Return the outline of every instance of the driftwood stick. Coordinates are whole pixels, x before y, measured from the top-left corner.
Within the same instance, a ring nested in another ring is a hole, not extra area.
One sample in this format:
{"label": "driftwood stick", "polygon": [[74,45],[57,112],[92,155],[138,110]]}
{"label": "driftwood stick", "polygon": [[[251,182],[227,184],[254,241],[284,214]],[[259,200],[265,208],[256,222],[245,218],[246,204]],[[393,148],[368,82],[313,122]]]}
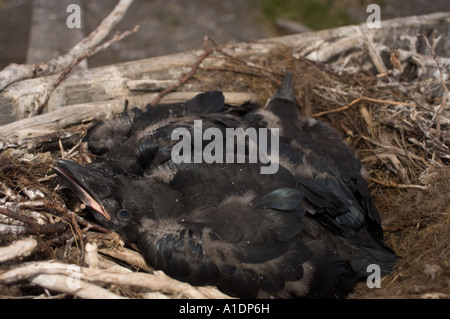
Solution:
{"label": "driftwood stick", "polygon": [[365,30],[357,26],[355,28],[357,32],[361,35],[366,46],[373,63],[375,66],[379,74],[387,74],[387,69],[380,55],[375,46],[374,42]]}
{"label": "driftwood stick", "polygon": [[24,257],[30,255],[35,249],[38,245],[38,243],[35,239],[29,238],[25,238],[27,239],[18,240],[14,242],[8,246],[0,248],[0,262],[4,262],[19,257]]}
{"label": "driftwood stick", "polygon": [[206,45],[210,39],[209,37],[204,37],[204,51],[191,68],[191,70],[185,75],[176,83],[165,89],[159,93],[151,103],[152,107],[153,106],[159,103],[162,97],[173,91],[182,85],[186,83],[189,79],[193,77],[202,62],[211,54],[216,50],[217,46],[213,40],[212,41],[215,47],[211,48]]}
{"label": "driftwood stick", "polygon": [[138,287],[170,294],[180,297],[189,298],[230,298],[213,287],[194,287],[186,283],[181,282],[171,278],[166,275],[161,271],[157,271],[153,274],[139,273],[133,273],[122,271],[112,271],[105,269],[97,269],[84,267],[52,261],[45,261],[41,262],[31,262],[9,270],[0,273],[0,283],[7,284],[12,284],[16,282],[27,280],[46,288],[58,291],[63,292],[83,298],[120,298],[121,296],[112,293],[105,289],[96,285],[94,283],[124,285]]}
{"label": "driftwood stick", "polygon": [[31,279],[30,282],[38,285],[47,289],[53,290],[64,293],[72,295],[79,298],[88,299],[123,299],[125,298],[97,285],[73,278],[69,276],[65,275],[49,275],[41,274],[43,275],[38,275]]}
{"label": "driftwood stick", "polygon": [[[47,103],[47,107],[50,112],[65,105],[72,105],[97,101],[119,99],[126,95],[137,95],[136,92],[130,92],[131,88],[127,88],[127,82],[136,80],[155,79],[177,81],[190,71],[192,66],[205,51],[199,50],[110,65],[72,73],[52,94]],[[282,47],[293,51],[294,56],[306,56],[313,51],[320,48],[326,51],[333,47],[335,42],[350,38],[355,38],[355,30],[353,26],[339,28],[261,40],[256,42],[242,43],[224,46],[221,50],[248,63],[242,70],[249,71],[260,71],[256,69],[250,69],[250,62],[257,58],[261,58]],[[7,115],[9,110],[15,110],[14,114],[6,116],[4,123],[14,121],[27,116],[34,105],[35,100],[45,86],[56,79],[56,75],[16,82],[0,92],[0,110]],[[439,13],[426,16],[402,18],[386,21],[382,29],[366,29],[376,47],[383,44],[389,47],[399,33],[403,33],[409,35],[416,34],[419,29],[428,28],[441,30],[450,23],[450,13]],[[227,59],[216,59],[208,58],[198,67],[207,70],[211,68],[225,68]],[[190,90],[205,91],[205,81],[196,81],[191,83]],[[311,50],[305,50],[305,46],[309,47],[309,44],[314,44]],[[435,62],[429,57],[428,61]]]}
{"label": "driftwood stick", "polygon": [[135,25],[134,29],[126,31],[122,33],[116,33],[111,39],[104,43],[90,50],[77,57],[73,60],[71,64],[64,68],[64,69],[59,76],[54,82],[50,83],[49,87],[41,93],[34,103],[34,109],[30,112],[29,117],[32,117],[41,113],[54,89],[68,76],[75,66],[79,64],[82,61],[90,57],[107,48],[112,44],[119,41],[133,33],[137,32],[139,27]]}
{"label": "driftwood stick", "polygon": [[429,188],[428,186],[411,184],[399,184],[392,181],[384,181],[371,177],[369,177],[370,180],[374,182],[383,186],[388,187],[403,189],[409,189],[407,188],[414,189],[426,190]]}
{"label": "driftwood stick", "polygon": [[[104,118],[110,114],[118,114],[123,111],[124,99],[129,100],[130,104],[138,107],[144,109],[148,102],[154,100],[158,94],[154,93],[149,93],[145,94],[125,96],[121,99],[115,99],[98,102],[93,102],[67,106],[54,111],[33,117],[20,120],[0,127],[0,149],[6,148],[10,145],[15,145],[10,141],[5,140],[8,138],[23,138],[48,134],[53,131],[62,129],[71,125],[77,124],[87,120],[96,120]],[[247,93],[240,93],[224,92],[225,98],[225,102],[231,105],[238,106],[248,102],[253,102],[257,99],[255,94]],[[160,103],[170,103],[183,102],[192,98],[201,92],[173,92],[163,97]]]}
{"label": "driftwood stick", "polygon": [[18,213],[14,211],[1,207],[0,208],[0,214],[10,217],[25,223],[28,226],[24,228],[20,227],[20,234],[53,234],[62,232],[66,228],[66,224],[62,222],[39,225],[34,219]]}
{"label": "driftwood stick", "polygon": [[142,255],[136,251],[123,247],[118,249],[110,248],[102,248],[98,251],[103,254],[123,261],[129,264],[130,266],[138,268],[147,272],[151,272],[152,270],[146,263]]}
{"label": "driftwood stick", "polygon": [[12,63],[0,72],[0,91],[2,90],[10,84],[20,80],[38,77],[46,75],[55,74],[71,64],[74,60],[85,52],[98,45],[120,21],[133,1],[134,0],[120,0],[114,9],[91,34],[75,46],[66,54],[53,59],[45,63],[35,64],[24,64],[20,65]]}
{"label": "driftwood stick", "polygon": [[91,268],[98,269],[99,267],[100,261],[98,253],[98,245],[95,243],[86,243],[85,248],[84,262],[86,263],[89,268]]}
{"label": "driftwood stick", "polygon": [[25,226],[15,225],[11,225],[0,223],[0,235],[23,235],[26,233],[27,229]]}
{"label": "driftwood stick", "polygon": [[444,79],[444,67],[440,61],[437,57],[435,50],[435,46],[437,45],[438,41],[435,36],[435,33],[433,36],[434,43],[431,45],[428,38],[422,34],[417,35],[421,37],[425,40],[427,46],[431,52],[433,60],[434,60],[438,68],[440,76],[439,80],[444,92],[441,103],[438,107],[435,115],[436,127],[436,136],[437,140],[440,140],[441,134],[441,129],[440,116],[446,105],[450,94],[447,86]]}

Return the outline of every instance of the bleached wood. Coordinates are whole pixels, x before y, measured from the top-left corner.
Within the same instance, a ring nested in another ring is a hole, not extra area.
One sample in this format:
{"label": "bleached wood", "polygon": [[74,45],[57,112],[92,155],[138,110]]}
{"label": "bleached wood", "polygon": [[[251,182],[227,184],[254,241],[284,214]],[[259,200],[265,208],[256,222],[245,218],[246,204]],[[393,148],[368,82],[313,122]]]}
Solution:
{"label": "bleached wood", "polygon": [[[292,50],[295,56],[305,56],[312,59],[324,62],[352,48],[363,50],[364,40],[358,35],[354,28],[359,28],[374,43],[392,48],[398,48],[402,42],[405,50],[409,46],[403,40],[405,36],[415,37],[418,32],[424,32],[429,29],[434,29],[441,33],[445,33],[450,23],[450,12],[422,15],[383,21],[382,29],[369,29],[363,24],[356,26],[348,26],[315,32],[308,32],[299,34],[267,39],[249,43],[241,43],[224,47],[223,51],[231,55],[245,60],[251,63],[277,49],[281,46]],[[140,94],[136,90],[136,82],[129,81],[177,81],[190,71],[191,67],[203,52],[199,50],[134,61],[90,69],[90,70],[74,72],[57,87],[50,97],[47,106],[47,113],[67,105],[84,104],[94,102],[119,99],[125,96]],[[36,97],[51,83],[55,81],[56,76],[47,76],[42,78],[24,80],[12,84],[0,92],[1,108],[14,108],[16,117],[25,118],[32,108]],[[202,62],[201,67],[224,67],[225,59],[217,59],[217,52]],[[212,86],[208,79],[194,83],[189,82],[183,90],[203,91],[207,85]]]}
{"label": "bleached wood", "polygon": [[19,257],[25,257],[31,254],[37,246],[37,240],[30,238],[18,240],[9,245],[5,247],[0,247],[0,262],[4,262]]}
{"label": "bleached wood", "polygon": [[[129,101],[129,105],[138,107],[142,109],[157,96],[157,93],[148,93],[146,94],[125,96],[121,98],[103,101],[71,105],[55,110],[51,112],[13,122],[0,127],[0,138],[27,138],[49,134],[54,131],[88,120],[100,119],[112,114],[118,114],[124,110],[125,99]],[[246,102],[252,102],[256,101],[256,96],[250,93],[228,92],[224,92],[225,102],[231,105],[241,105]],[[167,95],[162,99],[161,103],[173,103],[182,102],[192,98],[201,92],[174,92]]]}
{"label": "bleached wood", "polygon": [[82,298],[123,298],[97,285],[98,284],[111,284],[131,286],[145,288],[156,292],[160,292],[186,298],[231,298],[212,287],[195,287],[183,282],[178,281],[169,277],[160,271],[156,271],[152,274],[123,271],[82,267],[73,264],[69,264],[53,261],[43,261],[27,263],[0,273],[0,284],[11,284],[22,281],[28,281],[39,285],[45,288],[67,293]]}
{"label": "bleached wood", "polygon": [[69,65],[75,59],[90,49],[98,45],[109,33],[116,24],[120,21],[130,5],[132,4],[133,0],[120,0],[114,9],[91,34],[76,45],[66,54],[53,59],[45,63],[33,64],[21,64],[21,65],[13,63],[0,72],[0,91],[2,90],[10,84],[20,80],[51,74],[53,74],[62,70]]}

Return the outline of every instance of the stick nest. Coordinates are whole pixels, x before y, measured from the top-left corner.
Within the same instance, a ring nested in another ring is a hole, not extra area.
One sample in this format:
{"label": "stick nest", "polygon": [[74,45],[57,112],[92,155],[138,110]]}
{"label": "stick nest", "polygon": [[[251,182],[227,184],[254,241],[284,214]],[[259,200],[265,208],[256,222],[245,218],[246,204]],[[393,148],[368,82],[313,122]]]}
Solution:
{"label": "stick nest", "polygon": [[[397,269],[381,281],[381,289],[369,289],[365,283],[360,283],[350,297],[355,298],[446,298],[450,297],[450,251],[447,246],[450,235],[450,111],[446,78],[449,69],[439,58],[439,48],[445,40],[430,36],[422,52],[415,52],[405,59],[393,48],[377,50],[376,54],[386,69],[378,67],[372,51],[359,48],[342,52],[321,63],[304,58],[298,51],[280,47],[266,55],[237,60],[227,53],[226,48],[214,47],[214,52],[204,59],[222,59],[221,67],[208,67],[207,63],[197,64],[195,73],[177,89],[187,91],[190,85],[201,84],[204,90],[247,91],[256,93],[261,107],[273,93],[287,71],[292,73],[298,102],[304,116],[313,116],[335,128],[358,155],[366,170],[371,191],[381,215],[387,244],[400,256]],[[122,242],[119,236],[91,222],[88,211],[69,192],[58,189],[58,181],[51,169],[53,160],[61,157],[85,163],[90,159],[86,144],[80,142],[90,125],[85,123],[5,150],[0,156],[0,290],[0,296],[11,298],[120,297],[143,298],[202,298],[227,297],[212,287],[193,287],[166,277],[160,272],[149,269],[135,250]],[[67,282],[74,279],[74,289],[68,288]],[[418,37],[416,41],[425,41],[425,37]]]}

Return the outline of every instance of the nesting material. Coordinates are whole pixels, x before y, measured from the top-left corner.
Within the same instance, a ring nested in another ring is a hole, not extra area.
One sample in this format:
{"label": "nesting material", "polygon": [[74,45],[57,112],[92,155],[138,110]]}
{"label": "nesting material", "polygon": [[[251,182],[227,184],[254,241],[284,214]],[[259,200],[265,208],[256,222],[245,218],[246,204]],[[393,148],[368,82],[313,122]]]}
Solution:
{"label": "nesting material", "polygon": [[[195,70],[175,90],[188,92],[190,87],[205,90],[220,89],[224,91],[251,93],[255,101],[262,107],[278,86],[287,70],[293,74],[294,90],[303,115],[314,117],[329,124],[342,134],[348,144],[358,155],[365,167],[371,191],[381,215],[387,244],[400,256],[396,271],[381,280],[381,288],[369,289],[365,282],[360,283],[350,298],[450,298],[450,251],[448,247],[450,235],[450,112],[448,55],[450,43],[448,34],[440,35],[431,33],[425,36],[404,34],[406,43],[380,43],[365,35],[358,41],[348,38],[322,44],[314,49],[307,47],[290,48],[280,45],[275,49],[247,58],[235,58],[216,45],[215,52],[196,64]],[[53,159],[63,158],[85,163],[90,160],[89,151],[81,141],[91,124],[88,121],[22,140],[1,140],[0,173],[0,297],[30,297],[135,298],[222,298],[227,297],[212,287],[193,287],[169,278],[160,272],[148,268],[133,247],[126,246],[117,235],[93,223],[87,210],[67,191],[61,189],[51,169]],[[78,280],[79,289],[67,288],[67,280]],[[2,252],[16,246],[14,257]],[[345,46],[330,50],[337,43]],[[21,244],[33,242],[33,248]]]}

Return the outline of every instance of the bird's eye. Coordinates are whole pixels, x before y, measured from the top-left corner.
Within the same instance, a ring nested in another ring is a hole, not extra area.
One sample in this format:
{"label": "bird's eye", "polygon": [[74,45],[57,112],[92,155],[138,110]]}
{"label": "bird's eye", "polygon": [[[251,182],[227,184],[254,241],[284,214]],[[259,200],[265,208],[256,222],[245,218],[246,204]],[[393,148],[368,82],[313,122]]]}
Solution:
{"label": "bird's eye", "polygon": [[122,210],[118,212],[118,215],[119,219],[124,220],[124,221],[129,220],[131,216],[131,212],[127,210]]}

